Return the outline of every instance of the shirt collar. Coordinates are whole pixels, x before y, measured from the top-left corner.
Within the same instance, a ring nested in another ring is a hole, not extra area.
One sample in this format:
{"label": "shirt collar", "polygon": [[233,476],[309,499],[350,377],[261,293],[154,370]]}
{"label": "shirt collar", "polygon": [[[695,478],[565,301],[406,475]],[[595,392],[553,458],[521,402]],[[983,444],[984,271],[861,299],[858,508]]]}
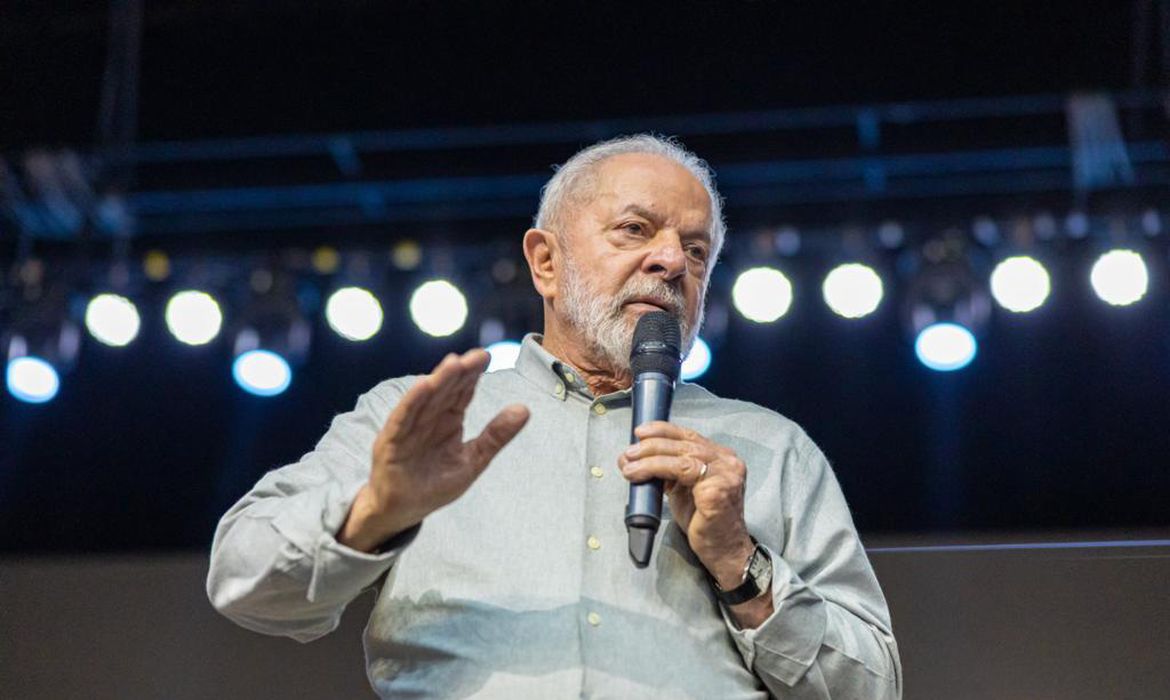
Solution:
{"label": "shirt collar", "polygon": [[[546,389],[555,396],[563,401],[569,394],[577,394],[591,401],[595,398],[577,370],[545,350],[542,345],[543,335],[536,333],[529,333],[524,338],[514,368],[522,376],[538,386]],[[623,396],[629,393],[627,389],[608,396]]]}

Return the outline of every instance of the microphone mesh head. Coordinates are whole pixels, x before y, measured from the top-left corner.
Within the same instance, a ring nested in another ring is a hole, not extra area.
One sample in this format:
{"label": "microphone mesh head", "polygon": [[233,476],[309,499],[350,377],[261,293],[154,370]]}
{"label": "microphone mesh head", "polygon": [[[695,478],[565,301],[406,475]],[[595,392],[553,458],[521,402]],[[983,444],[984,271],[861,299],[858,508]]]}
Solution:
{"label": "microphone mesh head", "polygon": [[659,372],[667,375],[673,380],[677,379],[681,362],[681,334],[679,324],[675,317],[663,310],[644,314],[639,318],[634,332],[631,353],[631,368],[634,375],[644,372]]}

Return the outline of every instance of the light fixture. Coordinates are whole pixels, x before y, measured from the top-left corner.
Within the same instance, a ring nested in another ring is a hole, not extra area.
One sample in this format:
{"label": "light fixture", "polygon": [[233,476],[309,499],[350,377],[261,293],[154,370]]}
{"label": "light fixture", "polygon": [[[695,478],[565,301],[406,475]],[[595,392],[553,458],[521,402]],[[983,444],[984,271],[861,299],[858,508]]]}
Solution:
{"label": "light fixture", "polygon": [[857,263],[850,263],[837,266],[826,276],[822,286],[823,299],[833,312],[843,317],[853,319],[860,318],[870,314],[877,308],[883,298],[883,284],[881,278],[872,267]]}
{"label": "light fixture", "polygon": [[692,347],[682,362],[680,374],[680,378],[687,381],[695,379],[706,373],[712,362],[712,353],[708,344],[700,337],[696,337]]}
{"label": "light fixture", "polygon": [[196,290],[183,290],[173,295],[167,303],[165,311],[165,319],[168,329],[176,339],[185,344],[197,346],[209,343],[219,334],[223,323],[223,316],[219,303],[207,292]]}
{"label": "light fixture", "polygon": [[412,319],[418,328],[427,334],[436,337],[442,337],[452,335],[463,327],[468,314],[468,307],[463,293],[453,284],[446,280],[439,279],[429,281],[419,286],[411,296],[409,307]]}
{"label": "light fixture", "polygon": [[85,315],[85,324],[91,336],[107,346],[122,347],[127,345],[137,337],[141,323],[138,311],[134,303],[125,297],[110,293],[102,293],[93,297],[87,305]]}
{"label": "light fixture", "polygon": [[926,368],[942,372],[959,370],[969,365],[977,355],[977,336],[989,318],[991,302],[986,289],[973,272],[966,244],[961,236],[944,235],[925,243],[918,259],[918,269],[911,281],[906,297],[904,321],[912,339],[916,356]]}
{"label": "light fixture", "polygon": [[489,373],[505,369],[513,369],[521,349],[521,343],[511,340],[502,340],[488,345],[485,349],[489,354],[490,360],[488,365],[485,371]]}
{"label": "light fixture", "polygon": [[929,325],[920,331],[915,341],[915,352],[921,363],[930,369],[938,371],[952,371],[964,368],[974,359],[977,353],[977,342],[973,333],[963,325],[947,322],[941,322]]}
{"label": "light fixture", "polygon": [[1093,265],[1090,276],[1091,285],[1098,297],[1107,303],[1116,306],[1124,306],[1132,304],[1143,298],[1148,289],[1149,277],[1147,268],[1143,258],[1138,252],[1127,249],[1113,249],[1101,255]]}
{"label": "light fixture", "polygon": [[293,368],[303,362],[308,353],[311,335],[311,329],[300,308],[293,288],[294,282],[290,276],[278,273],[264,276],[264,284],[253,285],[254,295],[241,317],[241,325],[235,337],[232,375],[238,385],[249,394],[264,397],[278,396],[290,387],[293,377]]}
{"label": "light fixture", "polygon": [[1040,307],[1049,296],[1051,287],[1049,274],[1040,262],[1030,256],[1013,256],[1001,261],[994,269],[990,278],[990,287],[993,297],[1000,306],[1007,310],[1018,313],[1030,312]]}
{"label": "light fixture", "polygon": [[325,313],[327,323],[340,336],[352,341],[365,341],[374,336],[381,328],[384,316],[381,305],[376,297],[366,288],[350,286],[339,289],[331,294],[326,302]]}
{"label": "light fixture", "polygon": [[789,310],[793,296],[792,284],[781,271],[770,267],[756,267],[740,273],[733,286],[732,297],[735,307],[745,318],[758,323],[773,322],[780,318]]}

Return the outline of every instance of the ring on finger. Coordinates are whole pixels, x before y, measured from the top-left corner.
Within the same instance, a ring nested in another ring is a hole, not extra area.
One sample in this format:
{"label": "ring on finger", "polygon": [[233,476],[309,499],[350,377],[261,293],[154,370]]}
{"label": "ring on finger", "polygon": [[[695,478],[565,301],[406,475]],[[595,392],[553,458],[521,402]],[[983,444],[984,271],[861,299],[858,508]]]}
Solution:
{"label": "ring on finger", "polygon": [[707,474],[709,469],[709,465],[705,462],[703,462],[699,471],[699,474],[696,481],[701,481]]}

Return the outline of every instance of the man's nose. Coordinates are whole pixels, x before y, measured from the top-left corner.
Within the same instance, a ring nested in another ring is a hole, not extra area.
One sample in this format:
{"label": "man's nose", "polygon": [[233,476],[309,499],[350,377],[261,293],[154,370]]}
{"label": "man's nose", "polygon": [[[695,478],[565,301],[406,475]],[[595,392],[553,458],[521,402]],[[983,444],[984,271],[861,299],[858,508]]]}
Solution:
{"label": "man's nose", "polygon": [[643,267],[643,272],[661,277],[665,280],[670,281],[682,276],[686,273],[687,265],[686,257],[681,242],[677,236],[662,236],[662,240],[657,240],[653,242],[654,247],[644,260]]}

